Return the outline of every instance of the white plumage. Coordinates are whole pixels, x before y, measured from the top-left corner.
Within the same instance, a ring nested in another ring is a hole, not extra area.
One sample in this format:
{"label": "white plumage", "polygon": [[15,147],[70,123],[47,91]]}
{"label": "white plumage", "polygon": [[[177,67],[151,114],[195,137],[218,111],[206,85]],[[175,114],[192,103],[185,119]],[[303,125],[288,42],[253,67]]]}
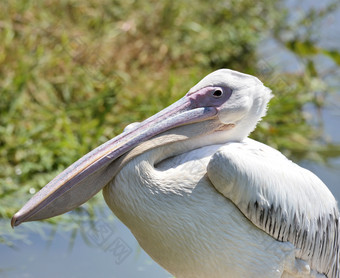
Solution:
{"label": "white plumage", "polygon": [[[315,175],[291,162],[276,150],[250,139],[246,139],[242,142],[208,146],[197,149],[166,159],[161,148],[151,150],[131,160],[119,173],[113,182],[104,188],[104,196],[107,203],[113,211],[131,230],[142,247],[153,259],[177,277],[282,277],[283,273],[288,277],[327,277],[320,274],[324,272],[330,277],[338,277],[338,256],[336,247],[338,231],[334,221],[328,228],[322,227],[329,235],[316,239],[317,231],[322,232],[316,225],[320,216],[323,224],[330,223],[329,215],[337,216],[336,202],[330,192]],[[295,230],[300,222],[301,232],[307,224],[311,232],[296,241],[299,231],[293,230],[288,233],[290,223]],[[327,250],[321,252],[321,243],[327,243]],[[156,157],[162,161],[155,168]],[[303,252],[299,252],[297,247],[304,247]],[[287,218],[281,223],[283,215]],[[308,182],[312,183],[309,190]],[[293,218],[298,213],[296,220]]]}
{"label": "white plumage", "polygon": [[[129,126],[125,132],[81,159],[54,180],[13,217],[12,224],[49,217],[71,209],[85,201],[102,188],[106,202],[112,210],[130,229],[142,247],[153,259],[178,278],[203,277],[318,277],[339,278],[339,245],[339,213],[335,199],[326,186],[314,174],[290,161],[279,152],[263,144],[247,138],[266,111],[267,104],[271,96],[270,91],[255,77],[229,70],[219,70],[209,75],[191,89],[183,99],[144,122]],[[60,206],[67,200],[67,209]]]}

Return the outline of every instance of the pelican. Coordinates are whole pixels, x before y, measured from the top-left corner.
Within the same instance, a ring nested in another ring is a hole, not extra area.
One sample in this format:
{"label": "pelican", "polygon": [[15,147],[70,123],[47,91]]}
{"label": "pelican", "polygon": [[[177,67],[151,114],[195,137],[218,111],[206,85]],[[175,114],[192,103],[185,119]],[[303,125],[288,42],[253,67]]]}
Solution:
{"label": "pelican", "polygon": [[256,77],[227,69],[220,69],[208,75],[188,91],[184,97],[160,112],[142,122],[129,125],[124,132],[88,153],[56,177],[27,202],[13,217],[11,223],[13,227],[23,222],[45,219],[67,212],[81,205],[102,189],[106,203],[117,217],[129,228],[141,246],[154,260],[177,278],[222,277],[286,277],[340,278],[339,259],[340,255],[339,214],[336,200],[327,187],[317,176],[289,160],[278,151],[266,145],[248,138],[266,112],[272,92]]}

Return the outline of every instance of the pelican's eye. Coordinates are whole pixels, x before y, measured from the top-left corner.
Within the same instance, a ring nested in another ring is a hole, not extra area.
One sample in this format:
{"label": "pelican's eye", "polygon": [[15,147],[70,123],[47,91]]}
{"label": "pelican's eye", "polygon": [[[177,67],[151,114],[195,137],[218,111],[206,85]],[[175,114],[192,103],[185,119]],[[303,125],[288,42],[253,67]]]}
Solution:
{"label": "pelican's eye", "polygon": [[212,92],[212,96],[216,98],[220,98],[223,94],[223,91],[220,89],[216,89]]}

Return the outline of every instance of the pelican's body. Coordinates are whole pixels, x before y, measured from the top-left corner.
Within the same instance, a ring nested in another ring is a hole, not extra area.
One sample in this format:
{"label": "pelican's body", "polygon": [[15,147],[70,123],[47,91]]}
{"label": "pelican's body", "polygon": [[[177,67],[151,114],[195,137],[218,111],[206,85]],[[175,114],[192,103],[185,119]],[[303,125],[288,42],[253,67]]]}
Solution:
{"label": "pelican's body", "polygon": [[[255,227],[237,208],[231,201],[227,199],[216,190],[207,175],[207,167],[213,156],[224,145],[213,145],[193,150],[167,159],[163,161],[155,167],[155,157],[162,149],[155,149],[138,156],[127,164],[104,190],[105,200],[116,216],[129,227],[141,246],[152,258],[176,277],[180,278],[219,277],[281,277],[285,268],[291,268],[290,264],[295,262],[294,248],[292,244],[279,242],[270,236]],[[256,145],[255,141],[246,141]]]}
{"label": "pelican's body", "polygon": [[335,199],[326,186],[313,174],[290,161],[277,151],[263,144],[247,138],[266,111],[267,104],[271,96],[270,91],[255,77],[229,70],[219,70],[207,76],[189,91],[185,97],[161,112],[143,122],[127,127],[125,132],[94,150],[75,163],[54,179],[25,205],[12,219],[13,227],[25,221],[39,220],[71,210],[90,198],[102,188],[105,200],[114,213],[127,225],[143,248],[153,259],[178,278],[203,277],[269,277],[340,278],[339,262],[340,250],[339,213]]}
{"label": "pelican's body", "polygon": [[[233,202],[237,202],[237,194],[245,194],[242,187],[231,188],[226,192],[227,198],[218,191],[218,175],[222,176],[221,180],[228,185],[227,172],[217,174],[227,166],[235,178],[245,171],[251,172],[252,163],[257,160],[257,164],[265,168],[258,174],[283,186],[285,181],[275,177],[275,172],[280,171],[289,175],[291,180],[300,179],[299,173],[307,179],[314,179],[319,185],[323,183],[310,172],[294,164],[277,151],[263,144],[250,139],[244,141],[206,146],[173,156],[177,152],[175,143],[167,150],[156,148],[139,155],[125,165],[113,181],[104,188],[104,196],[107,203],[118,218],[128,226],[144,250],[156,261],[176,277],[273,277],[315,277],[325,277],[309,267],[308,261],[299,260],[296,256],[298,249],[286,240],[281,242],[284,231],[279,235],[277,227],[275,238],[254,226],[240,210]],[[332,196],[326,187],[321,186],[315,192],[307,192],[307,196],[316,208],[322,195],[327,200],[332,200]],[[291,199],[304,198],[297,187]],[[235,167],[231,168],[231,164],[239,162],[241,168]],[[232,161],[221,160],[221,156],[227,156]],[[251,177],[246,177],[245,181],[251,184]],[[272,225],[271,232],[275,224],[267,222],[266,226]],[[183,149],[183,143],[177,143],[179,148]],[[299,258],[306,258],[306,252]],[[254,205],[249,201],[245,205]],[[282,189],[281,193],[285,194],[286,190]],[[233,161],[234,156],[240,158]],[[319,262],[314,262],[316,268]],[[335,206],[333,202],[328,206]],[[295,185],[291,183],[288,188]],[[265,193],[261,197],[266,198]]]}

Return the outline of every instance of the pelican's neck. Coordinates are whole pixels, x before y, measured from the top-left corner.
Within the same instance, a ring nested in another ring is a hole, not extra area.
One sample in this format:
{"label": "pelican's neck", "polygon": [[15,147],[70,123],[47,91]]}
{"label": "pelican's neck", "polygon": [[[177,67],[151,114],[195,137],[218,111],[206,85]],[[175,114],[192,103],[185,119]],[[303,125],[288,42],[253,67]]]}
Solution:
{"label": "pelican's neck", "polygon": [[177,155],[204,146],[215,144],[220,144],[226,142],[226,141],[223,135],[230,126],[222,124],[219,120],[215,119],[178,127],[163,133],[142,143],[114,162],[109,166],[108,170],[115,169],[115,173],[118,173],[128,162],[137,157],[147,153],[151,164],[155,164],[169,157]]}
{"label": "pelican's neck", "polygon": [[205,146],[225,144],[224,143],[241,141],[245,138],[240,138],[238,130],[234,131],[235,127],[232,123],[231,125],[227,124],[227,125],[221,123],[217,120],[209,121],[181,127],[166,132],[148,141],[143,143],[134,149],[130,151],[126,158],[126,162],[127,162],[138,156],[142,155],[142,159],[154,166],[155,165],[168,158],[188,152]]}

